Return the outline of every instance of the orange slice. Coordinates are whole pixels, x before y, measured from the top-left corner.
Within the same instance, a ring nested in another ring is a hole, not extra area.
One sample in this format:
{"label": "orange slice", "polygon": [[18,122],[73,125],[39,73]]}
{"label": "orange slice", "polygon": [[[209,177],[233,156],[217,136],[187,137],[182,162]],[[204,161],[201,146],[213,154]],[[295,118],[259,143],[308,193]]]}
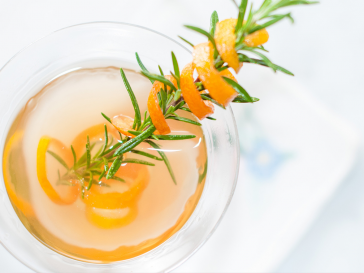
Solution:
{"label": "orange slice", "polygon": [[127,225],[134,221],[138,213],[136,204],[132,204],[131,206],[121,209],[107,210],[109,209],[99,209],[91,207],[86,207],[86,216],[89,222],[96,226],[100,228],[106,229],[119,228]]}
{"label": "orange slice", "polygon": [[214,113],[214,108],[213,104],[209,101],[204,101],[201,97],[199,92],[196,87],[194,83],[193,73],[195,68],[193,63],[191,63],[186,65],[182,71],[180,79],[181,89],[183,97],[194,115],[201,120]]}
{"label": "orange slice", "polygon": [[13,183],[11,183],[11,176],[9,170],[9,165],[10,155],[14,146],[18,144],[22,138],[23,134],[22,132],[17,132],[13,135],[12,135],[5,147],[3,157],[3,169],[4,181],[7,192],[11,201],[14,206],[15,207],[19,209],[24,215],[29,217],[30,216],[34,214],[34,212],[30,203],[19,196],[17,194]]}
{"label": "orange slice", "polygon": [[72,160],[72,155],[70,150],[66,147],[59,141],[46,136],[43,136],[40,140],[38,145],[37,152],[37,174],[40,185],[48,197],[55,203],[61,205],[67,205],[71,204],[76,201],[77,197],[78,197],[80,188],[76,180],[69,180],[70,185],[59,185],[53,186],[48,179],[47,175],[46,156],[49,146],[52,146],[52,150],[54,150],[70,167]]}
{"label": "orange slice", "polygon": [[128,132],[128,130],[133,130],[132,126],[133,126],[134,121],[135,120],[130,117],[120,114],[121,115],[114,116],[111,121],[112,121],[112,125],[122,134],[133,138],[136,136]]}
{"label": "orange slice", "polygon": [[266,29],[262,29],[246,36],[244,40],[244,42],[247,46],[252,47],[256,47],[264,44],[268,41],[269,37],[269,35]]}
{"label": "orange slice", "polygon": [[[164,84],[158,81],[155,81],[153,85],[149,95],[147,104],[149,113],[153,123],[156,128],[159,132],[159,134],[167,134],[171,132],[170,128],[165,118],[162,110],[159,105],[159,101],[157,95],[164,86]],[[175,86],[177,85],[176,81],[173,76],[168,75],[164,77],[171,81],[174,85]],[[169,86],[168,89],[169,91]]]}
{"label": "orange slice", "polygon": [[89,191],[85,191],[83,201],[87,206],[96,208],[101,209],[122,209],[128,207],[137,200],[140,194],[145,188],[149,181],[149,172],[146,166],[137,164],[128,163],[121,166],[117,173],[115,175],[125,180],[128,186],[127,190],[122,192],[114,190],[121,182],[110,179],[111,180],[106,180],[104,177],[101,181],[109,185],[111,188],[102,187],[104,186],[93,185]]}
{"label": "orange slice", "polygon": [[206,43],[202,43],[194,47],[193,56],[193,61],[195,65],[200,79],[204,85],[206,89],[208,89],[209,93],[216,101],[225,106],[227,106],[238,94],[230,85],[226,83],[219,73],[214,67],[213,54],[214,50],[210,41]]}
{"label": "orange slice", "polygon": [[237,19],[232,18],[221,21],[216,24],[216,28],[214,37],[217,49],[223,61],[225,62],[238,73],[241,67],[239,61],[238,55],[235,49],[236,36],[235,33],[235,27],[237,23]]}

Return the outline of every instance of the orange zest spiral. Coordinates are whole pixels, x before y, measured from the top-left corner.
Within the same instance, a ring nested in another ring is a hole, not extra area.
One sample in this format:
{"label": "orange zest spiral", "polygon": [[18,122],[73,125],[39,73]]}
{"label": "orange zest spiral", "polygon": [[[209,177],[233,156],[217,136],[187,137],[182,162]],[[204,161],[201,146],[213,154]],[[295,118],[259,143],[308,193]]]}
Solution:
{"label": "orange zest spiral", "polygon": [[[167,134],[171,132],[171,130],[165,118],[162,110],[160,107],[158,97],[157,95],[161,90],[164,86],[164,84],[158,81],[155,81],[153,85],[149,95],[147,104],[149,113],[153,123],[156,128],[159,132],[159,134],[163,134],[161,135]],[[174,87],[175,85],[176,87],[177,83],[173,76],[168,75],[164,77],[173,83]]]}
{"label": "orange zest spiral", "polygon": [[208,90],[211,97],[221,104],[227,106],[238,94],[222,77],[219,71],[216,70],[214,66],[214,60],[213,55],[214,49],[210,41],[206,43],[202,43],[194,47],[193,56],[193,61],[196,66],[197,71],[200,79],[207,90]]}
{"label": "orange zest spiral", "polygon": [[51,145],[57,150],[57,154],[60,154],[63,160],[70,166],[70,162],[72,162],[72,155],[70,150],[58,140],[45,136],[40,139],[37,150],[37,174],[39,183],[43,190],[50,199],[55,203],[61,205],[68,205],[74,203],[79,195],[79,188],[78,183],[74,180],[69,180],[70,185],[61,185],[53,186],[48,179],[47,175],[46,158],[47,152],[50,145]]}
{"label": "orange zest spiral", "polygon": [[184,98],[190,109],[195,116],[201,120],[210,115],[214,113],[214,105],[209,101],[205,101],[201,98],[200,94],[195,85],[194,82],[193,74],[195,67],[194,63],[189,63],[191,64],[186,65],[181,74],[181,88],[182,94]]}

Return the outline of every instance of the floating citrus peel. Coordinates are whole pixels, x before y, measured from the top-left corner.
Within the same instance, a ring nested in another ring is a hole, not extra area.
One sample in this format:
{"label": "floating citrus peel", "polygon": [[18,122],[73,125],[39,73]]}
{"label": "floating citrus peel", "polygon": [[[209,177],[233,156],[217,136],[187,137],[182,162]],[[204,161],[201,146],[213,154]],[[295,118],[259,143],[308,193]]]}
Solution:
{"label": "floating citrus peel", "polygon": [[[116,191],[111,191],[107,188],[101,185],[94,185],[88,190],[84,190],[84,197],[82,200],[86,207],[86,217],[91,223],[100,228],[117,228],[131,223],[137,217],[137,202],[148,183],[149,179],[149,173],[148,168],[144,165],[127,163],[122,165],[116,174],[119,177],[123,178],[128,186],[128,189],[122,192]],[[81,187],[81,183],[89,183],[75,179],[68,179],[69,185],[60,184],[52,185],[47,176],[47,167],[46,160],[49,149],[55,150],[70,167],[72,160],[72,153],[65,145],[56,139],[45,136],[39,140],[37,152],[37,174],[40,185],[45,193],[52,202],[59,205],[69,205],[74,203],[80,195]],[[103,129],[103,125],[99,124],[86,129],[77,136],[72,143],[77,154],[80,155],[86,144],[85,135],[93,139],[100,138]],[[124,183],[113,179],[107,180],[103,177],[100,182],[105,184],[111,188],[118,183]],[[17,207],[25,207],[26,210],[29,206],[25,204]],[[9,145],[18,138],[8,143]],[[24,203],[24,201],[18,201],[18,203]]]}

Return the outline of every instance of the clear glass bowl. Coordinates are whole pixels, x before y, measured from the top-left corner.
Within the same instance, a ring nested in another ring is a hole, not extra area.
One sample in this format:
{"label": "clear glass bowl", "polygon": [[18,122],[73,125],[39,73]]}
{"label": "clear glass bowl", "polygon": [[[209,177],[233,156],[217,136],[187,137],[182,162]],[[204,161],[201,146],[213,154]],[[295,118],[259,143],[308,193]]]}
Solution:
{"label": "clear glass bowl", "polygon": [[[196,251],[212,234],[225,212],[231,200],[235,188],[239,167],[239,145],[235,121],[231,109],[223,110],[216,106],[216,121],[203,120],[203,128],[206,136],[208,155],[208,170],[206,183],[203,194],[196,209],[185,225],[174,235],[158,247],[140,256],[128,260],[107,264],[96,264],[81,262],[61,255],[53,251],[33,237],[19,220],[10,202],[5,187],[1,167],[0,176],[0,240],[3,246],[21,262],[37,272],[161,272],[170,271],[177,267]],[[0,71],[0,161],[2,165],[5,138],[14,119],[22,106],[48,82],[60,73],[80,67],[90,67],[113,66],[139,70],[135,57],[137,51],[149,70],[156,72],[159,63],[165,71],[173,71],[170,52],[174,50],[181,67],[191,61],[191,52],[183,46],[166,36],[145,28],[123,23],[99,22],[74,26],[60,30],[49,35],[29,46],[12,58]]]}

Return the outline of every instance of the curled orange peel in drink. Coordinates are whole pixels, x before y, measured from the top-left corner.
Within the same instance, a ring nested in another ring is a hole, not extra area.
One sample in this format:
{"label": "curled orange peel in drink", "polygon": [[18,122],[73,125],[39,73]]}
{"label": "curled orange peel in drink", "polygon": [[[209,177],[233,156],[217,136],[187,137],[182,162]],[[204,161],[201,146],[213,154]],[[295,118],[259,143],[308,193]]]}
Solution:
{"label": "curled orange peel in drink", "polygon": [[214,108],[213,104],[209,101],[205,101],[201,98],[200,93],[197,89],[194,82],[193,74],[195,67],[194,63],[190,63],[185,66],[181,73],[180,82],[182,94],[184,99],[188,105],[191,111],[197,118],[201,120],[214,113]]}
{"label": "curled orange peel in drink", "polygon": [[9,165],[10,155],[14,146],[17,145],[22,138],[24,132],[17,132],[11,136],[5,147],[3,157],[3,168],[4,182],[9,198],[14,206],[20,210],[25,216],[30,216],[35,214],[30,203],[21,197],[16,193],[14,185],[9,181],[11,181],[11,177],[9,169]]}
{"label": "curled orange peel in drink", "polygon": [[[85,150],[86,140],[88,135],[90,139],[90,141],[95,140],[99,140],[104,137],[104,124],[97,124],[86,129],[77,135],[72,142],[71,146],[72,145],[78,158],[82,155]],[[115,128],[112,126],[107,125],[108,133],[112,135],[113,137],[118,138],[117,132]]]}
{"label": "curled orange peel in drink", "polygon": [[[125,208],[121,209],[111,210],[103,209],[99,209],[92,207],[86,206],[86,217],[90,223],[91,223],[95,226],[103,229],[107,229],[118,228],[128,225],[136,219],[138,212],[136,204],[132,204]],[[118,214],[123,214],[119,217]]]}
{"label": "curled orange peel in drink", "polygon": [[[129,189],[123,192],[113,191],[115,192],[107,192],[103,193],[103,186],[93,185],[89,191],[85,191],[84,196],[82,200],[86,205],[86,206],[100,209],[107,209],[111,210],[118,209],[122,209],[128,207],[137,200],[142,192],[146,187],[149,181],[149,172],[146,166],[132,163],[128,163],[121,166],[117,173],[114,175],[127,180],[133,181],[130,184]],[[101,181],[111,186],[115,183],[121,183],[123,182],[112,180],[113,179],[106,180],[104,177]]]}
{"label": "curled orange peel in drink", "polygon": [[[160,92],[161,88],[164,88],[164,84],[158,81],[155,81],[150,92],[148,99],[147,105],[150,116],[154,125],[161,135],[167,134],[171,132],[171,130],[165,118],[162,110],[160,107],[158,98],[157,94]],[[175,78],[169,75],[168,75],[164,77],[173,83],[174,87],[175,86],[177,85]]]}
{"label": "curled orange peel in drink", "polygon": [[202,43],[194,47],[193,56],[193,62],[196,67],[199,77],[203,84],[206,89],[208,90],[211,97],[221,104],[227,106],[238,94],[222,77],[219,71],[216,70],[214,66],[214,56],[213,58],[214,51],[213,46],[210,41],[206,43]]}
{"label": "curled orange peel in drink", "polygon": [[[37,175],[39,183],[43,190],[49,198],[52,201],[56,204],[61,205],[68,205],[74,203],[78,197],[80,188],[76,180],[68,180],[73,185],[58,185],[54,188],[48,179],[47,174],[46,160],[46,156],[48,149],[50,145],[54,146],[58,153],[66,163],[68,162],[72,162],[72,156],[71,151],[67,148],[59,141],[55,139],[45,136],[40,139],[37,150]],[[59,193],[61,190],[66,193],[62,195]],[[60,190],[57,192],[56,187]]]}
{"label": "curled orange peel in drink", "polygon": [[133,138],[136,136],[128,132],[129,130],[133,130],[133,125],[134,121],[135,120],[130,117],[121,114],[116,116],[115,116],[111,119],[112,123],[113,126],[122,134],[126,136]]}

